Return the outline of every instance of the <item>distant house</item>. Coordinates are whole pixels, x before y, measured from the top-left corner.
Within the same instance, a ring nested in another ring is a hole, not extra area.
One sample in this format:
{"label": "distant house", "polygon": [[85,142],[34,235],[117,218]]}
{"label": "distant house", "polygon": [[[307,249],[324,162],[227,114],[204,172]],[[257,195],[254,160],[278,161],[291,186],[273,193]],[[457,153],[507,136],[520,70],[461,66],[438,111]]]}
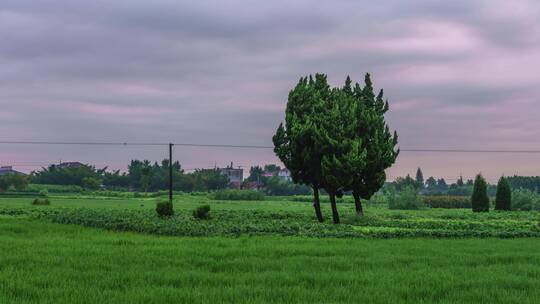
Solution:
{"label": "distant house", "polygon": [[267,178],[275,176],[276,175],[272,172],[265,172],[261,175],[264,177],[268,177]]}
{"label": "distant house", "polygon": [[63,162],[57,165],[56,164],[56,168],[60,169],[75,168],[79,168],[84,166],[85,165],[79,162]]}
{"label": "distant house", "polygon": [[12,166],[1,166],[0,169],[0,176],[8,174],[13,174],[24,175],[26,176],[27,174],[14,170]]}
{"label": "distant house", "polygon": [[281,169],[278,173],[278,177],[281,179],[288,181],[292,181],[291,174],[290,176],[290,171],[288,169],[284,168],[285,169]]}
{"label": "distant house", "polygon": [[242,189],[253,190],[259,190],[263,188],[264,186],[263,184],[255,181],[251,182],[247,182],[243,184],[242,185]]}
{"label": "distant house", "polygon": [[241,168],[235,168],[233,167],[233,163],[231,162],[230,166],[228,166],[224,168],[217,168],[220,172],[223,175],[227,176],[229,180],[230,186],[237,188],[239,188],[242,183],[243,179],[243,169]]}

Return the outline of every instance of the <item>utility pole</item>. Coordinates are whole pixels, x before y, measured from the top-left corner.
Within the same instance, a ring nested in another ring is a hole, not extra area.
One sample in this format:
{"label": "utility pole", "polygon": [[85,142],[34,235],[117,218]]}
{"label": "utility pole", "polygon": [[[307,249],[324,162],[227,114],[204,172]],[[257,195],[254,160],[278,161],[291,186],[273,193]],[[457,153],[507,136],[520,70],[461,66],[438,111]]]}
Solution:
{"label": "utility pole", "polygon": [[172,157],[173,143],[169,143],[169,202],[172,208],[173,198],[173,162]]}

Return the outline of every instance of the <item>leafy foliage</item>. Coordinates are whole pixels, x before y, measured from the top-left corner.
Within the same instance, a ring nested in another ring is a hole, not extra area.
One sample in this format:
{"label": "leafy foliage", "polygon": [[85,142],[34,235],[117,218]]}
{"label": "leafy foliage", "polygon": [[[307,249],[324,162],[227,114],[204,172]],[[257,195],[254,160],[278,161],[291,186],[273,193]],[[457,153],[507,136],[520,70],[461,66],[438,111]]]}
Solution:
{"label": "leafy foliage", "polygon": [[412,210],[416,210],[424,208],[425,206],[422,200],[418,197],[416,189],[412,187],[408,187],[401,191],[402,192],[397,193],[393,191],[389,193],[388,202],[388,209]]}
{"label": "leafy foliage", "polygon": [[388,110],[388,103],[384,99],[382,90],[375,97],[369,73],[366,76],[364,89],[357,82],[353,89],[351,80],[348,76],[343,88],[330,88],[325,74],[316,74],[314,78],[303,77],[289,95],[285,116],[285,125],[280,124],[273,138],[275,153],[290,171],[294,182],[310,185],[314,190],[314,206],[318,220],[323,221],[318,197],[320,188],[324,188],[330,196],[334,223],[340,222],[335,200],[346,190],[353,190],[358,213],[362,213],[360,198],[368,199],[383,186],[386,178],[384,170],[394,163],[399,151],[393,150],[397,143],[397,135],[390,133],[383,114]]}
{"label": "leafy foliage", "polygon": [[291,181],[284,180],[278,177],[271,177],[266,180],[265,188],[264,190],[266,194],[271,195],[276,195],[280,196],[287,195],[307,195],[311,193],[311,189],[307,186],[290,182]]}
{"label": "leafy foliage", "polygon": [[433,208],[445,208],[449,209],[458,208],[466,208],[471,209],[471,198],[466,196],[422,196],[423,203],[427,206]]}
{"label": "leafy foliage", "polygon": [[408,174],[407,175],[406,177],[397,177],[392,183],[392,185],[397,192],[401,191],[407,188],[413,188],[417,190],[421,189],[422,185],[419,183]]}
{"label": "leafy foliage", "polygon": [[45,198],[43,199],[37,198],[32,201],[32,205],[50,205],[50,203],[49,199]]}
{"label": "leafy foliage", "polygon": [[540,237],[537,214],[532,212],[476,213],[461,209],[404,210],[391,210],[376,208],[371,211],[369,215],[362,218],[354,215],[354,209],[347,209],[342,225],[322,224],[314,221],[312,216],[306,211],[264,210],[260,208],[254,209],[248,202],[245,209],[237,208],[241,202],[235,202],[234,208],[222,208],[212,211],[213,221],[201,221],[194,218],[190,210],[178,211],[166,220],[159,217],[152,210],[80,207],[60,207],[56,204],[48,208],[17,207],[8,205],[0,205],[0,215],[22,215],[51,221],[56,223],[75,224],[90,227],[103,228],[118,231],[130,231],[163,235],[190,236],[228,236],[251,235],[289,235],[309,237],[367,237],[384,238],[407,237],[501,237],[505,238],[518,237]]}
{"label": "leafy foliage", "polygon": [[512,189],[527,189],[534,192],[540,192],[540,176],[520,176],[514,175],[516,176],[508,177],[506,178]]}
{"label": "leafy foliage", "polygon": [[49,193],[47,189],[43,189],[39,191],[38,195],[41,197],[48,197],[49,195]]}
{"label": "leafy foliage", "polygon": [[210,194],[210,198],[216,200],[236,200],[257,201],[261,201],[265,199],[264,193],[258,191],[250,190],[225,189],[227,190],[222,190],[216,191]]}
{"label": "leafy foliage", "polygon": [[172,204],[169,201],[159,200],[156,203],[156,213],[157,213],[159,217],[169,217],[174,215],[174,212]]}
{"label": "leafy foliage", "polygon": [[532,191],[528,189],[517,189],[512,192],[512,209],[515,210],[529,211],[534,210],[540,210],[540,197],[537,193]]}
{"label": "leafy foliage", "polygon": [[356,120],[355,141],[361,145],[361,150],[365,151],[366,157],[365,165],[361,169],[360,164],[357,160],[353,167],[353,180],[350,188],[353,192],[355,200],[355,206],[357,214],[363,214],[360,198],[369,200],[384,184],[386,180],[386,175],[385,170],[393,165],[399,153],[399,149],[395,150],[398,141],[398,137],[396,132],[391,133],[383,115],[389,110],[388,100],[385,100],[382,88],[376,96],[375,95],[370,75],[366,73],[364,81],[364,89],[357,82],[352,89],[349,76],[342,90],[354,98],[359,105],[357,109]]}
{"label": "leafy foliage", "polygon": [[201,219],[203,220],[210,219],[210,206],[208,205],[204,205],[196,208],[193,212],[193,217],[197,219]]}
{"label": "leafy foliage", "polygon": [[[106,168],[98,169],[92,166],[82,164],[78,166],[70,167],[64,167],[53,165],[33,173],[32,178],[32,182],[36,184],[41,184],[75,186],[89,190],[98,190],[102,185],[108,189],[121,189],[125,191],[129,189],[133,189],[146,192],[168,189],[169,185],[169,162],[166,158],[160,164],[156,162],[152,164],[149,160],[132,160],[129,165],[127,174],[119,171],[108,172]],[[229,183],[229,179],[217,170],[212,169],[198,170],[192,173],[184,173],[179,162],[174,162],[172,166],[173,172],[173,189],[177,191],[191,192],[196,191],[209,191],[226,188]],[[65,191],[68,192],[79,192],[83,189],[75,191]]]}
{"label": "leafy foliage", "polygon": [[46,168],[43,168],[39,171],[33,172],[32,177],[32,182],[38,184],[72,185],[76,185],[84,188],[85,182],[84,184],[85,179],[91,179],[98,180],[100,185],[101,181],[101,177],[105,169],[98,170],[93,166],[82,164],[78,166],[62,167],[53,164]]}
{"label": "leafy foliage", "polygon": [[9,174],[1,175],[0,178],[0,192],[5,191],[12,187],[17,191],[24,191],[28,185],[30,179],[26,176],[21,174],[13,174]]}

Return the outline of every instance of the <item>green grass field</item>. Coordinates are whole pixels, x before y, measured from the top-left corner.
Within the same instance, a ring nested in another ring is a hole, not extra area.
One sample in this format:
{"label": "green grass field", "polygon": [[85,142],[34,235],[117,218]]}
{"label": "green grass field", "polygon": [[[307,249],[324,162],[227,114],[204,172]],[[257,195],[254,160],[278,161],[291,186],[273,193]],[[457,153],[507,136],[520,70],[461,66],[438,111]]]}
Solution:
{"label": "green grass field", "polygon": [[[540,295],[540,243],[536,237],[539,215],[535,212],[520,212],[476,214],[464,209],[447,210],[439,209],[412,211],[389,210],[381,206],[368,206],[366,219],[353,218],[353,206],[347,203],[339,205],[345,224],[337,226],[330,223],[320,224],[314,221],[311,204],[284,200],[248,202],[244,201],[212,201],[203,196],[185,196],[177,197],[175,203],[176,215],[173,219],[163,220],[154,215],[155,200],[65,196],[52,196],[50,206],[31,206],[29,198],[0,198],[0,303],[287,303],[536,303]],[[194,220],[190,215],[192,210],[202,204],[211,204],[213,219],[207,221]],[[329,207],[325,206],[324,212],[329,216]],[[433,234],[439,237],[416,237]],[[481,232],[468,235],[466,231]]]}

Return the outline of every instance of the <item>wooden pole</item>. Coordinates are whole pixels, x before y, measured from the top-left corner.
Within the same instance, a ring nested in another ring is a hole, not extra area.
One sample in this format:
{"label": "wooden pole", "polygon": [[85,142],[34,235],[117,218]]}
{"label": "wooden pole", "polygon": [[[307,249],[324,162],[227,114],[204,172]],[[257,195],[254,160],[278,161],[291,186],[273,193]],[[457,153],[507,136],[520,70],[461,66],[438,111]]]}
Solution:
{"label": "wooden pole", "polygon": [[173,163],[172,154],[173,144],[171,143],[169,143],[169,202],[172,208],[173,198]]}

